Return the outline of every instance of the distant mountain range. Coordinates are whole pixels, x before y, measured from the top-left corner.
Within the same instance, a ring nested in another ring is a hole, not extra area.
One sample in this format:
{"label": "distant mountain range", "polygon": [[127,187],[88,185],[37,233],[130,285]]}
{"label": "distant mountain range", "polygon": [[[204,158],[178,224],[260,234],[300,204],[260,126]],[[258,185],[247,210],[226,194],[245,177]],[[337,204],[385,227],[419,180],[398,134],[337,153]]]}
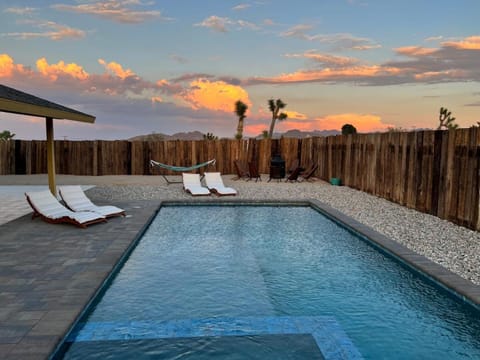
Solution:
{"label": "distant mountain range", "polygon": [[[177,140],[204,140],[204,133],[197,131],[191,132],[182,132],[176,133],[172,135],[168,135],[161,133],[154,133],[145,135],[141,135],[133,137],[128,139],[130,141],[154,141]],[[274,133],[273,138],[279,138],[283,137],[296,138],[319,137],[333,136],[342,134],[337,130],[316,130],[308,132],[304,132],[299,130],[290,130],[284,133]],[[260,134],[255,138],[260,139],[264,137]]]}

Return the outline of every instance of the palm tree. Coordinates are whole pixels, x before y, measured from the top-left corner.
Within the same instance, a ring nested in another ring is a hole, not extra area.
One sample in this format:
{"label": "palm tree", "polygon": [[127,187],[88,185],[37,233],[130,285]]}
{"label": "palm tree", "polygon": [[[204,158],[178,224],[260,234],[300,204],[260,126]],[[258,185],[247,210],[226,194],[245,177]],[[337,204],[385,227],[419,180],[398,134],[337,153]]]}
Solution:
{"label": "palm tree", "polygon": [[244,120],[246,117],[246,112],[248,108],[248,106],[240,100],[239,100],[235,102],[235,113],[238,117],[238,121],[237,132],[235,136],[238,139],[242,139],[243,135]]}
{"label": "palm tree", "polygon": [[272,112],[272,119],[269,132],[269,138],[272,138],[276,120],[280,121],[284,120],[289,116],[285,113],[279,111],[284,108],[285,108],[287,104],[283,103],[281,99],[273,100],[275,99],[270,99],[268,102],[270,111]]}

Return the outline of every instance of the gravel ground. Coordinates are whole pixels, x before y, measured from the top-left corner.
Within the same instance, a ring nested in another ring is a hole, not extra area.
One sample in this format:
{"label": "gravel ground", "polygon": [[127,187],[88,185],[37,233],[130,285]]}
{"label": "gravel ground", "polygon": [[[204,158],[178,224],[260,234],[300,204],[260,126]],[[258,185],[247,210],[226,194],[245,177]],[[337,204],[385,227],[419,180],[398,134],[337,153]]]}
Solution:
{"label": "gravel ground", "polygon": [[[427,214],[421,213],[368,194],[343,186],[334,186],[322,181],[295,183],[275,182],[269,182],[265,180],[269,176],[263,175],[264,180],[259,182],[239,180],[234,181],[232,175],[227,175],[222,177],[226,186],[234,187],[239,193],[237,198],[249,200],[267,200],[316,199],[327,204],[349,216],[383,234],[478,285],[480,285],[480,233]],[[158,185],[151,185],[151,178],[148,185],[137,183],[126,185],[122,183],[103,185],[88,190],[88,194],[93,198],[105,200],[131,200],[148,199],[171,200],[193,199],[190,195],[184,192],[181,184],[168,185],[159,177],[154,177]],[[212,199],[219,199],[213,195]]]}

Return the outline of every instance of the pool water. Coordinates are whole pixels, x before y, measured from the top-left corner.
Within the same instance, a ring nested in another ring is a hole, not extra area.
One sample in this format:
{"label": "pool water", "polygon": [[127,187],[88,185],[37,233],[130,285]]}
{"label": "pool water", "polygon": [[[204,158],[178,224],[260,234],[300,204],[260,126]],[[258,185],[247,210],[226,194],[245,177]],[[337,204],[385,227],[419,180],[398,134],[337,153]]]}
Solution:
{"label": "pool water", "polygon": [[266,359],[480,359],[480,316],[477,310],[464,304],[378,251],[364,241],[308,206],[164,206],[101,298],[70,336],[64,359]]}

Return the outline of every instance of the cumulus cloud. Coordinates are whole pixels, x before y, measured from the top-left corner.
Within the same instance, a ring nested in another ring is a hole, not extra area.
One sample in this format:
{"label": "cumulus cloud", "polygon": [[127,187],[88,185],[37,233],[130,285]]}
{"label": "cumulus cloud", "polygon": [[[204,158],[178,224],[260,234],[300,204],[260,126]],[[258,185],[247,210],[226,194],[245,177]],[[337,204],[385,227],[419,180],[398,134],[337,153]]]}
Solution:
{"label": "cumulus cloud", "polygon": [[11,78],[15,76],[20,76],[25,75],[30,72],[23,65],[19,64],[15,64],[13,58],[11,57],[7,54],[0,54],[0,79],[3,78]]}
{"label": "cumulus cloud", "polygon": [[160,12],[156,10],[136,10],[134,6],[143,6],[152,4],[150,3],[143,3],[139,0],[103,0],[105,1],[88,2],[84,1],[78,5],[60,4],[52,5],[52,8],[61,11],[65,11],[96,16],[119,23],[132,24],[141,23],[151,19],[160,18],[167,21],[167,18],[162,18]]}
{"label": "cumulus cloud", "polygon": [[113,61],[109,63],[106,63],[106,61],[102,59],[99,59],[98,62],[102,65],[112,74],[124,80],[128,77],[131,77],[136,76],[134,72],[132,70],[128,69],[123,69],[122,65],[118,64],[118,63]]}
{"label": "cumulus cloud", "polygon": [[[234,101],[240,99],[251,106],[248,94],[243,88],[220,81],[211,81],[204,79],[172,82],[166,79],[151,81],[143,79],[131,70],[114,61],[99,60],[106,70],[102,73],[90,73],[79,64],[62,61],[51,63],[45,58],[38,59],[34,69],[18,64],[7,54],[0,54],[0,82],[34,94],[58,103],[95,115],[97,119],[95,124],[85,129],[68,125],[56,124],[56,136],[67,136],[72,140],[86,138],[119,139],[138,134],[150,133],[152,129],[167,133],[198,130],[205,132],[215,130],[216,134],[232,134],[234,125],[232,121]],[[22,133],[23,129],[10,128],[20,136],[33,137]],[[227,112],[228,121],[225,121]]]}
{"label": "cumulus cloud", "polygon": [[64,61],[60,61],[56,64],[48,64],[47,60],[44,57],[37,60],[36,65],[39,72],[46,77],[52,81],[56,81],[60,76],[64,76],[66,75],[78,80],[86,80],[90,75],[80,66],[75,63],[70,63],[66,64]]}
{"label": "cumulus cloud", "polygon": [[206,79],[198,79],[190,83],[190,87],[184,90],[179,96],[194,109],[205,108],[212,110],[221,111],[230,113],[234,111],[233,105],[239,99],[249,106],[252,106],[247,93],[242,87],[228,84],[222,81],[210,81]]}

